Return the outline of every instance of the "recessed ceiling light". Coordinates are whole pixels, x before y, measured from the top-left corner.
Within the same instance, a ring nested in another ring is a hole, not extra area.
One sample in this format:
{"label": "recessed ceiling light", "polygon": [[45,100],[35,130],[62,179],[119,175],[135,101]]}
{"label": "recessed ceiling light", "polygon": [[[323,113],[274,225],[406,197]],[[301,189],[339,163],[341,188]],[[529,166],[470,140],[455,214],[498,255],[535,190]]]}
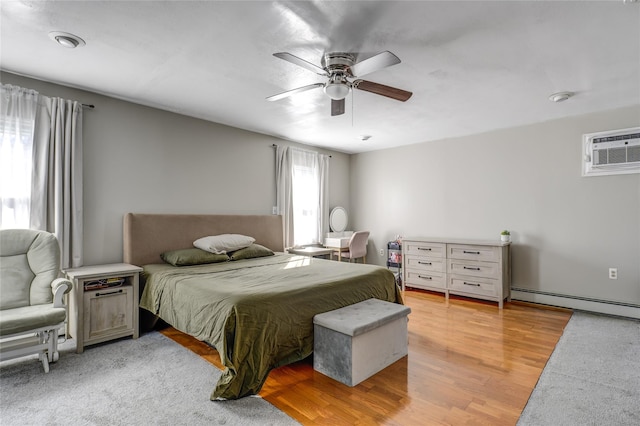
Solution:
{"label": "recessed ceiling light", "polygon": [[553,102],[561,102],[565,101],[574,95],[574,93],[572,92],[559,92],[553,94],[549,96],[549,100]]}
{"label": "recessed ceiling light", "polygon": [[56,42],[62,46],[68,48],[74,48],[83,46],[86,44],[84,40],[77,36],[69,33],[55,31],[49,33],[49,37]]}

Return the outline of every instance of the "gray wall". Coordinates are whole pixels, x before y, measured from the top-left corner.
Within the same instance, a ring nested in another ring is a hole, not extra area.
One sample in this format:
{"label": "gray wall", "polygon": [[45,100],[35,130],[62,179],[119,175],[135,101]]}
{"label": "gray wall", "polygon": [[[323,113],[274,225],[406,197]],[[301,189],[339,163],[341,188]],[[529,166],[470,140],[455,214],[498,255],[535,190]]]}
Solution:
{"label": "gray wall", "polygon": [[[296,145],[291,142],[131,103],[87,92],[2,72],[2,82],[37,90],[44,95],[76,100],[97,106],[94,110],[84,109],[84,264],[89,265],[122,261],[122,217],[127,212],[166,213],[198,213],[271,214],[275,199],[275,151],[271,144]],[[330,206],[341,205],[349,207],[349,155],[318,149],[319,152],[331,154],[329,196]]]}
{"label": "gray wall", "polygon": [[[351,187],[354,228],[371,230],[370,248],[377,251],[396,235],[498,239],[502,228],[512,231],[513,287],[602,300],[640,304],[640,174],[581,178],[581,141],[584,133],[640,126],[640,107],[633,107],[460,138],[431,142],[351,156]],[[619,280],[608,280],[608,267],[618,267]],[[367,261],[384,264],[385,258],[377,253]]]}
{"label": "gray wall", "polygon": [[[349,228],[371,230],[369,262],[383,265],[386,257],[376,254],[394,235],[478,238],[497,238],[504,227],[513,231],[513,287],[640,305],[640,174],[584,178],[580,176],[581,136],[586,133],[640,125],[640,106],[455,139],[432,142],[351,156],[331,151],[330,206],[343,205],[350,211]],[[47,96],[58,96],[96,105],[96,110],[84,110],[85,264],[117,262],[122,260],[122,215],[127,212],[270,214],[275,198],[274,144],[293,144],[282,140],[33,79],[2,73],[2,82],[32,88]],[[608,280],[608,267],[618,267],[619,280]]]}

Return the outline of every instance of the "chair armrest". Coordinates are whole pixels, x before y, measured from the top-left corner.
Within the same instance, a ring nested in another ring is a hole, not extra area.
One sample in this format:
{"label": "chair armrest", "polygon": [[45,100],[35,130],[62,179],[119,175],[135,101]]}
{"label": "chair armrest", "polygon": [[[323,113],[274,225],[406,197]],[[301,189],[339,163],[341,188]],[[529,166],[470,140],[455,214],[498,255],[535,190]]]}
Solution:
{"label": "chair armrest", "polygon": [[54,307],[58,308],[59,307],[64,307],[63,297],[65,294],[70,292],[73,286],[72,282],[70,280],[63,278],[56,278],[51,284],[52,290],[54,297]]}

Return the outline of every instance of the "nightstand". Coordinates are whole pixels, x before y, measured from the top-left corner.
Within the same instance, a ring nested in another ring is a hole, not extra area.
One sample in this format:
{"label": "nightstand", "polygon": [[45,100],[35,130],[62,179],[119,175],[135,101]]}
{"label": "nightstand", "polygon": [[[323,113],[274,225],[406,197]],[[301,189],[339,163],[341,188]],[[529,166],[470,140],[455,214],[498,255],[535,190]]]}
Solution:
{"label": "nightstand", "polygon": [[139,288],[139,274],[143,268],[129,264],[119,263],[83,267],[71,269],[65,271],[67,278],[73,282],[73,289],[69,294],[69,319],[67,329],[67,333],[77,341],[77,353],[82,353],[85,346],[99,343],[123,337],[132,336],[135,340],[139,334],[138,316]]}

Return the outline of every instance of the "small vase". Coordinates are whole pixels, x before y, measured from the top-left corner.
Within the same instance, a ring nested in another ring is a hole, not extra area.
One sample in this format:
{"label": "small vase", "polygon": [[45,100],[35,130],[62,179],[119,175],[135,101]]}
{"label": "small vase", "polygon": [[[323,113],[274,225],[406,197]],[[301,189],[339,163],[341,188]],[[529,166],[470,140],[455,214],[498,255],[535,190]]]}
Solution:
{"label": "small vase", "polygon": [[510,242],[510,235],[501,235],[501,241],[506,242]]}

